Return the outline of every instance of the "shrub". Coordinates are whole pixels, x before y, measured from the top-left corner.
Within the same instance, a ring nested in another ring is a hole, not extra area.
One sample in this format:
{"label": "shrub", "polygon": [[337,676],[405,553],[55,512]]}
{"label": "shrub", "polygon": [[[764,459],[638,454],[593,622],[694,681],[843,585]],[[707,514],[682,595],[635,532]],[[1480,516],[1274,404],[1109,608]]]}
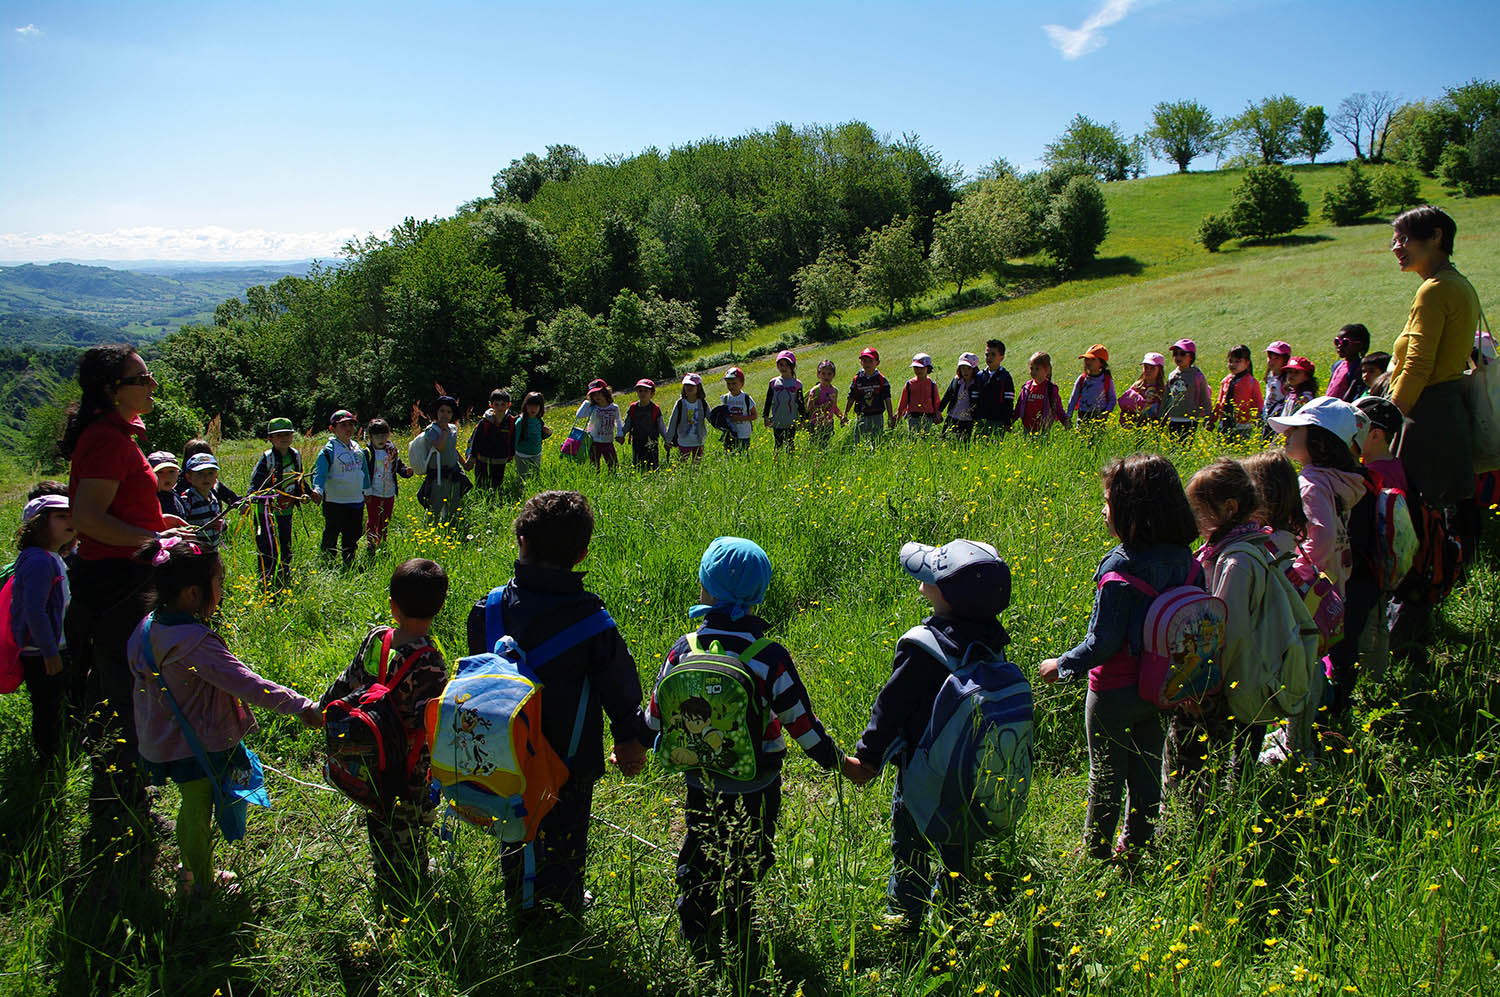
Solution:
{"label": "shrub", "polygon": [[1356,224],[1374,209],[1376,202],[1369,183],[1356,162],[1351,161],[1348,165],[1343,180],[1325,194],[1321,212],[1323,217],[1339,226]]}
{"label": "shrub", "polygon": [[1287,234],[1306,223],[1309,209],[1301,194],[1301,189],[1288,169],[1277,164],[1250,168],[1234,192],[1230,213],[1231,222],[1237,235],[1246,238],[1264,238]]}
{"label": "shrub", "polygon": [[1376,171],[1370,187],[1377,206],[1383,211],[1393,215],[1420,203],[1419,181],[1415,172],[1407,167],[1386,167]]}
{"label": "shrub", "polygon": [[1234,227],[1228,216],[1216,213],[1205,216],[1200,224],[1196,238],[1205,248],[1209,252],[1217,252],[1222,245],[1235,235]]}
{"label": "shrub", "polygon": [[1091,176],[1074,176],[1052,200],[1042,225],[1042,245],[1062,271],[1073,271],[1093,260],[1098,247],[1108,233],[1108,212],[1102,192]]}
{"label": "shrub", "polygon": [[154,394],[152,411],[143,417],[147,432],[147,437],[153,448],[180,453],[188,440],[202,435],[206,421],[204,415],[191,405],[182,387],[174,381],[164,380]]}

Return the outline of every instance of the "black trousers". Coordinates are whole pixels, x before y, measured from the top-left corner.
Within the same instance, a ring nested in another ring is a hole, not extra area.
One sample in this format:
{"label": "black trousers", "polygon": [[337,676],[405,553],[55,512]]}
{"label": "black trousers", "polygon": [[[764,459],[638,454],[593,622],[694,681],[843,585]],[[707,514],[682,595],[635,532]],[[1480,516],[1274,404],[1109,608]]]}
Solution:
{"label": "black trousers", "polygon": [[1356,569],[1346,583],[1344,637],[1340,642],[1329,649],[1327,657],[1331,666],[1331,679],[1327,704],[1329,717],[1335,720],[1348,712],[1352,703],[1352,694],[1358,677],[1357,662],[1360,640],[1371,612],[1375,610],[1381,595],[1372,573],[1368,570]]}
{"label": "black trousers", "polygon": [[689,786],[687,791],[686,833],[678,855],[676,878],[679,891],[677,906],[682,935],[690,941],[706,940],[721,926],[731,940],[745,947],[750,926],[755,886],[774,864],[774,838],[781,802],[780,778],[770,786],[749,794],[724,794]]}
{"label": "black trousers", "polygon": [[24,653],[20,658],[30,702],[32,722],[32,740],[38,754],[44,764],[49,763],[60,752],[65,719],[65,694],[67,686],[69,661],[64,654],[64,670],[55,675],[47,675],[43,657]]}
{"label": "black trousers", "polygon": [[321,550],[328,555],[338,553],[341,546],[343,563],[347,566],[351,564],[356,554],[359,539],[363,532],[363,521],[364,503],[333,503],[325,500],[322,505],[325,522],[321,540]]}
{"label": "black trousers", "polygon": [[[587,855],[589,823],[595,780],[579,781],[570,779],[559,791],[557,804],[540,821],[537,837],[533,844],[535,861],[534,900],[539,904],[548,904],[575,915],[582,911],[584,899],[584,877]],[[516,847],[501,854],[502,871],[511,902],[518,905],[521,899],[524,870],[524,849]]]}
{"label": "black trousers", "polygon": [[92,764],[91,813],[98,815],[121,807],[138,811],[146,806],[145,788],[137,767],[138,747],[133,708],[133,677],[126,659],[126,642],[148,610],[150,567],[127,558],[79,561],[70,572],[71,602],[65,622],[74,667],[86,676],[87,709],[85,731]]}
{"label": "black trousers", "polygon": [[496,461],[492,463],[485,459],[476,457],[473,469],[475,487],[498,489],[502,486],[508,461]]}

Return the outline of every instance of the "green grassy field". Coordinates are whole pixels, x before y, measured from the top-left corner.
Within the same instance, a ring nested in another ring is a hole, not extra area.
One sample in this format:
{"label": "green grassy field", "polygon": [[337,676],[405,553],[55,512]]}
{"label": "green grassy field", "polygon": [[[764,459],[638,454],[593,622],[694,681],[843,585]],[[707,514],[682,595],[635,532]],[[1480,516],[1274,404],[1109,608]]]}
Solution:
{"label": "green grassy field", "polygon": [[[1012,846],[988,857],[971,913],[907,946],[882,931],[890,777],[857,791],[791,751],[776,866],[761,889],[770,960],[754,980],[693,964],[674,931],[672,864],[682,827],[682,781],[653,767],[629,783],[612,774],[598,788],[589,885],[600,898],[576,934],[521,940],[502,906],[494,845],[466,834],[421,914],[398,926],[382,922],[368,890],[368,853],[358,813],[319,782],[319,735],[272,716],[251,742],[269,764],[274,810],[252,813],[248,840],[215,853],[242,876],[242,895],[195,911],[172,896],[175,845],[165,844],[148,885],[80,852],[89,776],[79,760],[60,787],[43,783],[28,745],[25,692],[0,702],[0,993],[303,993],[1252,994],[1496,993],[1500,793],[1497,787],[1496,551],[1488,542],[1467,586],[1444,604],[1432,669],[1361,686],[1348,744],[1319,769],[1261,773],[1215,799],[1201,822],[1179,807],[1166,818],[1161,851],[1131,878],[1078,857],[1085,774],[1081,687],[1037,688],[1038,767],[1029,811]],[[1094,445],[1066,433],[1042,447],[1017,438],[964,450],[934,440],[776,460],[763,433],[743,461],[712,452],[701,469],[601,477],[549,454],[538,487],[579,487],[599,518],[586,581],[610,606],[647,682],[687,621],[700,551],[720,533],[747,535],[769,550],[776,572],[763,613],[797,660],[821,718],[843,746],[856,739],[900,633],[923,617],[925,605],[895,559],[901,542],[969,536],[996,543],[1014,570],[1010,655],[1026,671],[1080,639],[1088,622],[1093,567],[1111,544],[1099,515],[1098,469],[1108,457],[1161,442],[1112,430]],[[1122,379],[1142,352],[1193,335],[1215,383],[1227,347],[1285,337],[1327,369],[1335,328],[1363,320],[1382,345],[1401,328],[1416,280],[1395,270],[1385,226],[1309,227],[1290,243],[1204,252],[1190,241],[1201,214],[1221,208],[1237,178],[1226,172],[1108,185],[1113,231],[1087,278],[821,348],[801,347],[805,379],[820,356],[834,356],[845,384],[860,346],[876,344],[894,381],[916,349],[933,353],[945,375],[958,352],[1000,335],[1019,374],[1030,351],[1049,349],[1065,382],[1083,346],[1106,342]],[[233,649],[268,676],[317,696],[384,611],[386,577],[400,558],[429,555],[447,567],[454,586],[436,633],[456,656],[468,604],[509,575],[519,494],[474,502],[456,532],[424,528],[408,486],[389,547],[354,575],[316,567],[317,510],[298,513],[295,591],[271,604],[256,588],[249,528],[235,532],[221,630]],[[1500,198],[1445,202],[1460,223],[1457,263],[1484,295],[1500,275]],[[31,470],[0,460],[0,523],[12,529]],[[242,487],[260,444],[239,441],[220,447],[229,481]],[[1313,213],[1337,169],[1297,168]],[[1173,457],[1186,476],[1219,451],[1206,437]],[[752,393],[762,391],[770,360],[749,364]],[[571,411],[559,405],[550,422],[563,428]]]}
{"label": "green grassy field", "polygon": [[[1121,380],[1133,380],[1142,355],[1186,336],[1198,342],[1202,366],[1214,385],[1227,372],[1223,355],[1237,343],[1249,343],[1260,365],[1263,345],[1282,338],[1316,361],[1321,381],[1335,358],[1331,338],[1342,324],[1360,321],[1371,329],[1373,348],[1387,350],[1404,325],[1417,279],[1400,273],[1389,251],[1389,227],[1377,222],[1341,228],[1323,222],[1318,213],[1324,193],[1340,180],[1343,165],[1292,167],[1311,210],[1311,223],[1283,242],[1249,245],[1234,241],[1210,255],[1193,238],[1202,216],[1226,208],[1241,171],[1177,174],[1104,185],[1110,212],[1110,234],[1099,249],[1099,260],[1076,279],[990,304],[859,335],[842,343],[797,346],[803,380],[810,380],[816,361],[826,355],[836,360],[841,384],[857,370],[856,355],[865,344],[879,348],[887,376],[900,385],[911,354],[922,350],[934,356],[940,381],[951,375],[960,351],[981,352],[986,338],[998,337],[1008,345],[1007,366],[1021,383],[1032,352],[1050,352],[1058,380],[1069,384],[1080,368],[1074,358],[1095,341],[1108,345]],[[1423,180],[1423,195],[1452,213],[1460,227],[1454,262],[1475,284],[1483,297],[1500,279],[1500,197],[1461,199],[1448,196],[1436,181]],[[737,351],[768,343],[798,327],[794,319],[756,329]],[[775,373],[771,357],[742,364],[752,384]],[[851,327],[873,316],[874,308],[852,309],[844,319]],[[918,306],[934,311],[953,288],[941,288]],[[701,349],[702,356],[725,349],[718,341]]]}
{"label": "green grassy field", "polygon": [[[443,862],[432,897],[407,924],[384,924],[368,890],[368,855],[358,812],[319,783],[319,734],[267,715],[251,741],[269,765],[274,810],[252,812],[248,839],[215,853],[245,884],[241,896],[192,910],[171,894],[175,846],[165,843],[149,883],[113,882],[120,909],[100,900],[120,872],[79,851],[89,779],[80,761],[62,786],[44,784],[32,765],[23,694],[0,700],[0,991],[23,993],[579,993],[1026,994],[1493,993],[1500,886],[1494,870],[1500,803],[1496,782],[1495,553],[1491,545],[1468,586],[1445,605],[1432,670],[1361,687],[1347,752],[1331,750],[1326,768],[1259,772],[1194,822],[1180,806],[1168,816],[1160,851],[1131,878],[1078,856],[1084,776],[1081,687],[1037,687],[1038,766],[1029,811],[1012,846],[987,857],[970,913],[906,945],[882,930],[890,776],[857,791],[791,751],[776,866],[761,888],[769,960],[753,980],[694,964],[674,932],[672,856],[681,834],[682,781],[652,766],[634,782],[609,775],[597,791],[589,884],[599,898],[576,933],[520,940],[502,905],[494,845],[469,833]],[[777,462],[763,435],[743,461],[711,452],[701,469],[601,476],[550,455],[537,487],[576,487],[588,493],[598,520],[586,581],[609,605],[648,682],[695,601],[697,556],[717,534],[748,535],[768,549],[776,571],[763,613],[797,660],[819,715],[842,746],[853,745],[901,632],[924,616],[924,604],[895,559],[901,542],[967,535],[996,543],[1014,570],[1010,655],[1026,672],[1082,637],[1090,611],[1092,568],[1110,545],[1099,512],[1098,468],[1108,456],[1160,442],[1114,430],[1092,446],[1075,434],[959,449],[939,441],[898,442],[873,453],[842,448]],[[315,567],[317,511],[298,513],[295,590],[271,604],[256,588],[249,529],[235,532],[220,628],[231,648],[268,676],[316,696],[343,666],[365,629],[383,618],[385,578],[401,558],[429,555],[449,569],[453,589],[435,632],[458,655],[466,607],[509,574],[518,494],[473,503],[456,532],[424,528],[408,486],[390,545],[354,575]],[[245,480],[255,450],[245,444],[224,447],[229,480]],[[1173,458],[1187,475],[1217,451],[1206,437]]]}

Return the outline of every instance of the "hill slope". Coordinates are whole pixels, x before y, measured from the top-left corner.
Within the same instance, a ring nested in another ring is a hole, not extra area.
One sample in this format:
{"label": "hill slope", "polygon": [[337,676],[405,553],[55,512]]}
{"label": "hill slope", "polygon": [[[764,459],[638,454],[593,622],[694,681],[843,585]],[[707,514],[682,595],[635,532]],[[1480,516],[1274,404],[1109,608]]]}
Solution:
{"label": "hill slope", "polygon": [[[1377,348],[1386,348],[1405,323],[1416,279],[1400,273],[1388,251],[1389,228],[1381,221],[1341,228],[1316,220],[1323,193],[1339,180],[1341,165],[1294,168],[1315,221],[1285,241],[1252,246],[1233,241],[1217,254],[1208,254],[1193,239],[1202,215],[1224,209],[1241,171],[1162,176],[1104,185],[1110,211],[1110,234],[1101,247],[1098,262],[1070,281],[983,306],[862,333],[850,342],[797,347],[805,378],[813,376],[808,361],[830,356],[840,364],[840,379],[852,374],[858,349],[868,345],[881,350],[888,377],[905,379],[904,361],[920,349],[935,356],[940,378],[950,376],[959,351],[976,350],[990,337],[1006,341],[1009,369],[1023,376],[1031,352],[1051,352],[1059,380],[1071,382],[1078,353],[1096,341],[1109,346],[1120,378],[1131,375],[1145,350],[1160,350],[1181,336],[1196,339],[1208,375],[1224,374],[1223,353],[1243,341],[1259,352],[1270,339],[1285,339],[1317,361],[1321,374],[1332,360],[1332,333],[1348,321],[1367,324]],[[1423,184],[1424,197],[1449,211],[1460,224],[1455,262],[1481,292],[1500,283],[1500,198],[1453,199],[1433,180]],[[797,327],[797,319],[756,329],[739,349],[771,342]],[[743,364],[752,382],[773,373],[770,357]],[[871,316],[872,309],[857,309],[845,316],[852,325]],[[932,309],[952,288],[941,289],[922,304]],[[723,350],[720,342],[704,352]],[[1024,265],[1011,272],[1031,273]]]}

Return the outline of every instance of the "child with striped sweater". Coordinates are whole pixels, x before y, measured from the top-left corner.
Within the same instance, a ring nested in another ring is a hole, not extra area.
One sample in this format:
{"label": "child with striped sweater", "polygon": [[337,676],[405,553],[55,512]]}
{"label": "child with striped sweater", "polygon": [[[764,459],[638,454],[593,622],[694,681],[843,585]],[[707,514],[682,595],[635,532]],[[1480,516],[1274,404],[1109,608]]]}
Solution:
{"label": "child with striped sweater", "polygon": [[[701,956],[717,945],[720,930],[743,955],[752,945],[752,904],[755,885],[774,864],[774,836],[781,803],[781,773],[788,736],[826,771],[838,768],[843,756],[816,716],[789,652],[773,640],[757,649],[748,664],[757,694],[754,714],[765,724],[755,748],[756,771],[752,779],[737,781],[699,769],[687,770],[686,833],[677,858],[678,913],[683,936]],[[755,543],[735,536],[714,539],[701,558],[699,573],[702,604],[691,607],[690,616],[704,620],[697,633],[679,637],[668,653],[658,682],[697,642],[705,648],[716,641],[727,655],[740,655],[763,638],[769,625],[751,611],[764,600],[772,571],[767,553]],[[665,724],[655,691],[644,718],[651,732],[661,732]]]}

